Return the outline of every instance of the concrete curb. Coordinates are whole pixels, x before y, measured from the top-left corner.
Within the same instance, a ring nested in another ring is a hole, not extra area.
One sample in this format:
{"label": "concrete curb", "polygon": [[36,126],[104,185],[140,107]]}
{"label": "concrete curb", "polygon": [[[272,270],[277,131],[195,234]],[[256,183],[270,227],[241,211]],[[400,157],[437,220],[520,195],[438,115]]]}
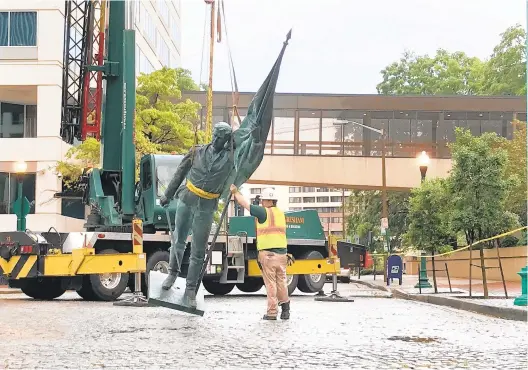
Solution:
{"label": "concrete curb", "polygon": [[351,279],[350,283],[357,283],[366,286],[370,288],[379,290],[392,293],[392,292],[390,289],[380,285],[364,281]]}
{"label": "concrete curb", "polygon": [[0,295],[18,294],[22,294],[22,291],[19,289],[6,288],[0,287]]}
{"label": "concrete curb", "polygon": [[528,322],[528,311],[506,307],[489,306],[451,297],[422,294],[424,295],[410,294],[400,289],[396,288],[391,289],[389,288],[368,282],[356,280],[350,280],[352,282],[364,285],[374,289],[392,292],[394,297],[397,298],[416,301],[449,307],[490,316],[504,319]]}

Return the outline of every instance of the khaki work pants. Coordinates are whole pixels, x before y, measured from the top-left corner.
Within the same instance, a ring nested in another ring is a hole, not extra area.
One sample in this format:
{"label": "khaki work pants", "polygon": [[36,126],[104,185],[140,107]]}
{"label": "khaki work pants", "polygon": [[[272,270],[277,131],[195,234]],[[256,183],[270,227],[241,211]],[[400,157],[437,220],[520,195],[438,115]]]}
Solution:
{"label": "khaki work pants", "polygon": [[287,260],[287,254],[279,254],[263,250],[264,251],[259,251],[258,260],[262,267],[262,274],[267,293],[267,315],[273,317],[277,316],[278,308],[278,303],[285,303],[289,301],[286,276]]}

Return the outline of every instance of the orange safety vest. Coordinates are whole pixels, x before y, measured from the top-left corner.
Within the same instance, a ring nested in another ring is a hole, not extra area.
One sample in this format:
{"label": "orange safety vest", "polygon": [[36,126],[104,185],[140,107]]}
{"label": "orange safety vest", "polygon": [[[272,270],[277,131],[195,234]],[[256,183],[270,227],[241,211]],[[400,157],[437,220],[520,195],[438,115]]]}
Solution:
{"label": "orange safety vest", "polygon": [[265,208],[267,215],[266,221],[262,224],[256,219],[257,249],[258,250],[262,250],[276,248],[287,248],[286,229],[286,222],[284,213],[278,207],[272,207],[270,208]]}

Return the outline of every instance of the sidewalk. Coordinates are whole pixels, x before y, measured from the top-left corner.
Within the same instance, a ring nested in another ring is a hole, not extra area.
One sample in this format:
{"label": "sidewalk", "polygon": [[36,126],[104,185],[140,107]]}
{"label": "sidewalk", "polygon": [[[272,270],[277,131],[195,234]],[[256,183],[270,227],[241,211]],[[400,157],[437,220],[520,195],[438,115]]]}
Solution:
{"label": "sidewalk", "polygon": [[[451,292],[449,288],[448,278],[444,277],[437,277],[438,294],[434,294],[434,288],[422,289],[421,295],[418,289],[414,287],[418,281],[418,275],[404,275],[401,286],[396,278],[388,287],[383,280],[383,275],[377,275],[375,281],[373,275],[365,275],[358,279],[357,275],[351,277],[351,282],[358,283],[378,289],[392,292],[395,297],[413,300],[456,308],[511,320],[527,321],[528,307],[518,306],[513,305],[514,299],[521,294],[521,282],[506,282],[508,298],[505,297],[502,281],[488,281],[489,299],[483,299],[483,285],[481,280],[472,280],[472,298],[469,297],[469,283],[468,279],[451,278]],[[434,280],[429,276],[429,281],[432,286]]]}

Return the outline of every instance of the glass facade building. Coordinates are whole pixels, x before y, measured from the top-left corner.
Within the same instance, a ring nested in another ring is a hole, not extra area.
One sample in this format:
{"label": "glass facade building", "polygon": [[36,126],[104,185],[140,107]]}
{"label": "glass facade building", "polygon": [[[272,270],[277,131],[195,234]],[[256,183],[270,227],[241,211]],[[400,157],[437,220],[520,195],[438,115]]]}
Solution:
{"label": "glass facade building", "polygon": [[[475,136],[488,132],[494,132],[503,137],[511,139],[514,119],[526,121],[526,99],[522,97],[485,97],[453,96],[449,97],[358,95],[290,94],[276,94],[274,105],[274,117],[265,152],[272,155],[375,156],[381,156],[383,140],[381,135],[362,126],[368,126],[386,132],[387,136],[385,144],[386,155],[390,157],[414,157],[424,149],[432,158],[450,158],[448,144],[454,141],[456,127],[468,128]],[[231,93],[217,92],[214,96],[213,121],[229,121],[231,117]],[[203,105],[201,117],[204,123],[206,115],[206,100],[205,92],[186,92],[184,96],[199,102]],[[239,115],[243,118],[253,93],[245,93],[240,96],[238,107]]]}
{"label": "glass facade building", "polygon": [[[526,121],[526,97],[455,97],[352,95],[301,94],[279,94],[275,94],[273,123],[267,141],[266,151],[267,155],[290,156],[381,157],[383,143],[381,135],[362,126],[368,126],[386,132],[385,152],[388,157],[414,158],[424,149],[432,158],[450,158],[449,144],[455,140],[455,127],[467,128],[476,136],[490,131],[508,139],[512,138],[514,119]],[[342,236],[343,222],[342,195],[349,196],[349,190],[315,186],[296,186],[275,185],[276,193],[283,195],[278,203],[291,211],[313,209],[317,211],[326,234]],[[232,102],[231,92],[216,92],[213,96],[213,122],[223,121],[230,122]],[[186,92],[182,98],[189,98],[202,104],[201,121],[203,126],[206,115],[206,92]],[[237,107],[242,119],[246,113],[253,93],[242,93]],[[264,187],[273,185],[246,184],[251,199]]]}

